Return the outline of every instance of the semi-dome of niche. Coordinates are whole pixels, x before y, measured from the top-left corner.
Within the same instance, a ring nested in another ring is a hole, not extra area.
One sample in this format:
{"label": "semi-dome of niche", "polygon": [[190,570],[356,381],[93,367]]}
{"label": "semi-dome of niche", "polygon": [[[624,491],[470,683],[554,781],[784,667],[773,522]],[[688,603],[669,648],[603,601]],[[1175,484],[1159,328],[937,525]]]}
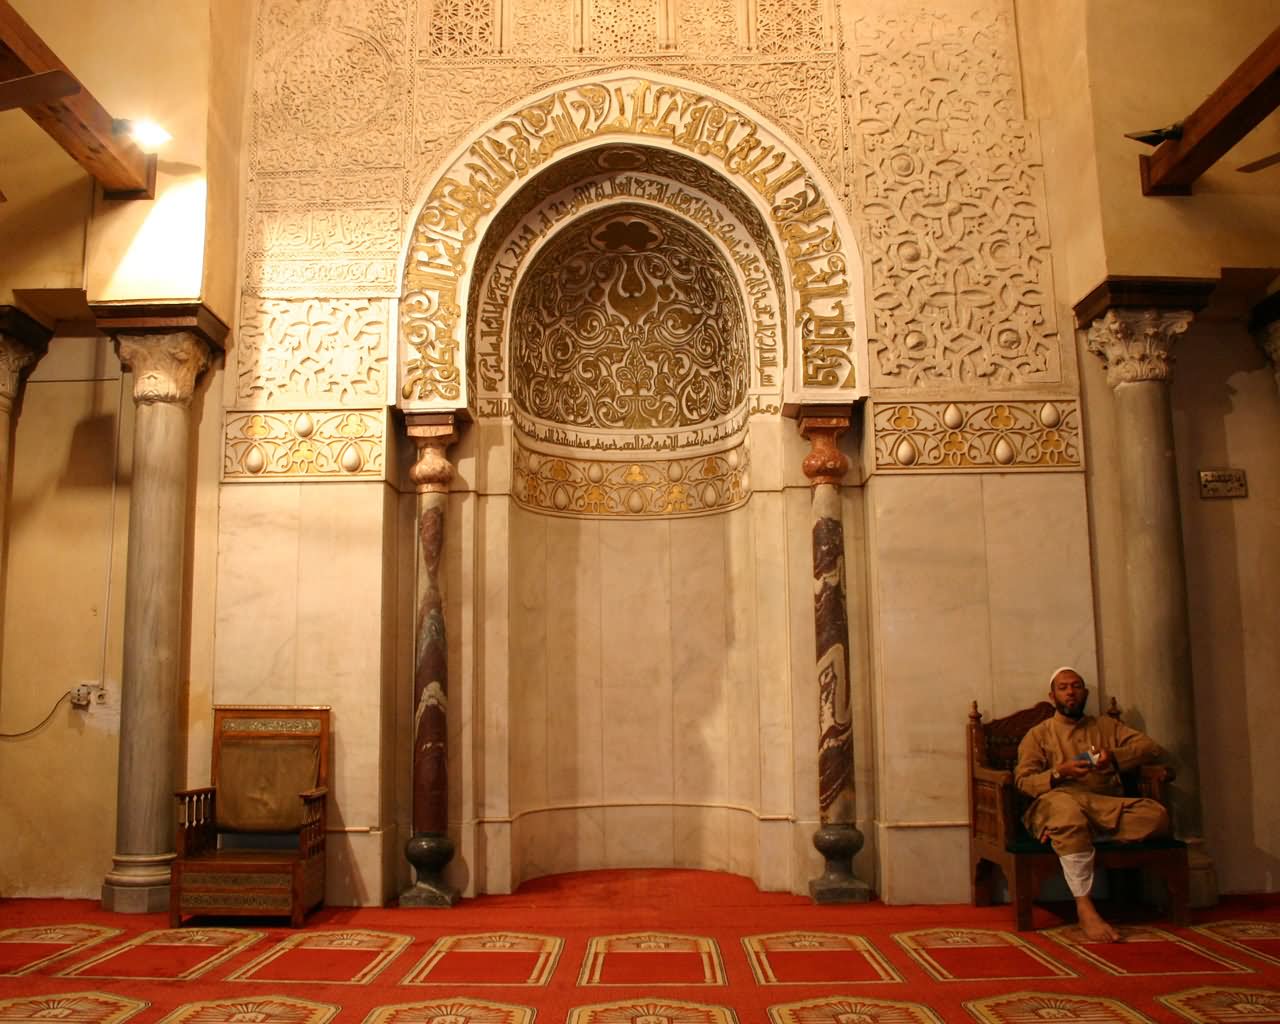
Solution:
{"label": "semi-dome of niche", "polygon": [[573,447],[575,430],[675,432],[726,422],[745,407],[748,384],[748,331],[745,309],[732,272],[714,244],[697,228],[665,212],[639,204],[619,204],[591,212],[562,230],[536,255],[518,287],[511,324],[513,398],[518,413],[565,428],[556,437]]}

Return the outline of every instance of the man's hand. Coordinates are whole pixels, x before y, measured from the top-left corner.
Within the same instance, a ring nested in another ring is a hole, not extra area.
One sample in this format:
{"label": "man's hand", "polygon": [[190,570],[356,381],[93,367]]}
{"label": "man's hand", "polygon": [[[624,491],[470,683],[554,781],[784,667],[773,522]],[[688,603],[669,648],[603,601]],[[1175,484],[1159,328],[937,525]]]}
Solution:
{"label": "man's hand", "polygon": [[1110,771],[1114,766],[1114,757],[1111,752],[1105,748],[1098,750],[1096,748],[1091,750],[1093,757],[1093,767],[1099,771]]}
{"label": "man's hand", "polygon": [[1059,764],[1056,768],[1056,773],[1060,778],[1073,780],[1085,777],[1093,770],[1093,765],[1087,760],[1069,759]]}

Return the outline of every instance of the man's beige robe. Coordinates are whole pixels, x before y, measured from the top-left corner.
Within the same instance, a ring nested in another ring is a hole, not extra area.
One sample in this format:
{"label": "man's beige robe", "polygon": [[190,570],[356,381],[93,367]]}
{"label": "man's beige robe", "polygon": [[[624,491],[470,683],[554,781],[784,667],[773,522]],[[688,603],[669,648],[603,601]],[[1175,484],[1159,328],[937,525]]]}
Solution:
{"label": "man's beige robe", "polygon": [[[1030,835],[1051,843],[1058,855],[1091,851],[1095,836],[1124,841],[1136,841],[1169,831],[1168,815],[1162,805],[1150,799],[1125,797],[1118,773],[1161,759],[1163,751],[1151,738],[1108,716],[1097,718],[1086,715],[1075,721],[1059,713],[1030,729],[1020,744],[1014,783],[1023,794],[1035,798],[1023,818]],[[1115,763],[1108,770],[1092,772],[1078,780],[1052,781],[1052,770],[1060,764],[1092,749],[1110,751]]]}

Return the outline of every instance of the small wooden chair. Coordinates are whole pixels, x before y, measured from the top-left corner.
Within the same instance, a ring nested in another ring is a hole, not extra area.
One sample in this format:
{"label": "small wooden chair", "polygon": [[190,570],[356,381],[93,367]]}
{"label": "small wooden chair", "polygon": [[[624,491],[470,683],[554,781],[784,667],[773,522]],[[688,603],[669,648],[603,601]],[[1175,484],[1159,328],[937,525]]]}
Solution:
{"label": "small wooden chair", "polygon": [[[1031,728],[1054,714],[1054,705],[1045,702],[984,724],[975,700],[968,720],[970,831],[970,876],[974,906],[990,905],[994,900],[993,886],[996,867],[1004,873],[1018,930],[1032,930],[1032,905],[1044,881],[1060,873],[1060,862],[1051,847],[1028,834],[1021,819],[1030,801],[1016,789],[1013,776],[1019,743]],[[1168,889],[1168,914],[1175,925],[1187,924],[1188,873],[1186,844],[1167,836],[1138,843],[1095,842],[1096,866],[1112,869],[1148,868],[1163,878]],[[1167,805],[1165,783],[1173,776],[1167,767],[1151,765],[1121,775],[1127,794],[1153,798]],[[1113,697],[1106,713],[1119,720],[1120,712]]]}
{"label": "small wooden chair", "polygon": [[326,798],[330,767],[330,707],[215,706],[211,766],[213,786],[177,792],[176,856],[171,875],[170,926],[179,927],[183,915],[289,916],[292,927],[300,926],[308,910],[323,903],[325,880]]}

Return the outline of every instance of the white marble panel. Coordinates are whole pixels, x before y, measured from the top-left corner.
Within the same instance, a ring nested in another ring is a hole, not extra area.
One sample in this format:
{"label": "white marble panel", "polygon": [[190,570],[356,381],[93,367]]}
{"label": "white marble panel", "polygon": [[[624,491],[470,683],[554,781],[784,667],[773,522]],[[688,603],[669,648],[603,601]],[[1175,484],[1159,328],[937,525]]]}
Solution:
{"label": "white marble panel", "polygon": [[796,816],[817,818],[818,812],[817,779],[818,699],[816,657],[812,530],[813,522],[811,489],[806,486],[789,488],[784,495],[783,513],[785,525],[786,591],[789,635],[790,707],[792,730],[794,777],[794,808]]}
{"label": "white marble panel", "polygon": [[600,523],[602,588],[603,790],[606,801],[670,801],[673,791],[670,556],[669,523],[657,521],[630,523]]}
{"label": "white marble panel", "polygon": [[512,893],[515,883],[515,877],[513,872],[512,849],[513,829],[511,823],[506,821],[485,821],[480,826],[482,848],[478,853],[478,861],[484,871],[483,892],[494,894]]}
{"label": "white marble panel", "polygon": [[764,891],[784,891],[789,890],[793,873],[793,825],[791,821],[773,819],[760,821],[757,830],[759,849],[757,885]]}
{"label": "white marble panel", "polygon": [[790,814],[794,805],[795,779],[792,721],[790,655],[786,546],[786,509],[784,496],[780,495],[757,495],[752,504],[754,547],[754,599],[756,674],[759,693],[759,810],[766,814]]}
{"label": "white marble panel", "polygon": [[363,827],[381,823],[382,744],[381,695],[391,688],[383,682],[380,643],[383,594],[383,483],[331,483],[303,485],[299,499],[299,521],[296,703],[332,705],[333,755],[329,807],[338,824]]}
{"label": "white marble panel", "polygon": [[479,726],[476,741],[483,779],[483,789],[477,796],[481,816],[505,817],[510,812],[510,653],[512,598],[510,582],[512,575],[511,501],[505,495],[477,497],[477,524],[481,534],[477,544],[480,552],[480,563],[477,568],[479,649],[475,659],[479,669],[474,680],[478,698],[473,705]]}
{"label": "white marble panel", "polygon": [[[792,852],[790,890],[794,893],[807,895],[810,880],[820,877],[825,869],[824,860],[813,845],[813,835],[819,827],[819,822],[815,819],[794,821],[791,826],[791,848]],[[858,870],[857,858],[855,858],[855,874],[862,879],[867,877]]]}
{"label": "white marble panel", "polygon": [[523,863],[519,881],[542,876],[592,868],[624,866],[612,863],[606,854],[605,829],[606,810],[597,807],[538,811],[523,815],[518,822]]}
{"label": "white marble panel", "polygon": [[987,561],[981,476],[875,477],[868,486],[869,515],[874,521],[869,550],[875,565],[872,628],[878,645],[875,683],[880,717],[878,736],[879,818],[882,822],[931,822],[959,820],[966,816],[964,729],[971,700],[990,699],[990,647]]}
{"label": "white marble panel", "polygon": [[879,895],[886,904],[926,904],[967,902],[971,896],[968,875],[968,830],[966,826],[935,828],[897,828],[881,826],[878,839],[881,877]]}
{"label": "white marble panel", "polygon": [[483,757],[484,734],[475,728],[478,704],[477,692],[476,610],[477,604],[476,551],[478,499],[474,493],[453,491],[450,495],[446,520],[444,563],[444,608],[448,653],[448,684],[449,804],[451,816],[469,821],[476,816],[477,782],[477,757]]}
{"label": "white marble panel", "polygon": [[603,769],[601,739],[603,710],[601,676],[601,578],[599,521],[550,518],[546,519],[548,587],[546,597],[547,633],[548,721],[548,798],[555,803],[598,802],[602,796]]}
{"label": "white marble panel", "polygon": [[860,488],[845,488],[842,493],[842,512],[845,531],[846,594],[850,635],[850,673],[852,693],[853,733],[855,757],[854,776],[858,818],[874,818],[876,806],[875,724],[873,694],[873,664],[871,654],[869,622],[870,609],[869,596],[870,581],[867,563],[867,542],[865,526],[865,491]]}
{"label": "white marble panel", "polygon": [[644,806],[622,807],[611,806],[604,809],[604,865],[611,868],[644,867],[671,867],[675,863],[674,840],[674,816],[672,806]]}
{"label": "white marble panel", "polygon": [[546,517],[513,508],[511,512],[510,639],[511,806],[513,813],[545,805],[547,798],[547,629],[546,606],[547,602]]}
{"label": "white marble panel", "polygon": [[296,703],[297,614],[300,531],[300,485],[274,483],[225,486],[220,491],[218,581],[215,623],[214,698],[217,703],[236,704]]}
{"label": "white marble panel", "polygon": [[992,701],[989,714],[1003,715],[1043,699],[1051,670],[1063,664],[1075,665],[1090,683],[1096,701],[1101,697],[1097,678],[1092,586],[1089,557],[1089,528],[1083,474],[985,474],[982,479],[990,590]]}
{"label": "white marble panel", "polygon": [[[679,802],[724,802],[728,792],[729,723],[726,655],[727,605],[725,552],[727,519],[726,515],[676,520],[671,523],[671,618],[673,747],[674,795]],[[741,737],[741,741],[751,745],[754,737]]]}
{"label": "white marble panel", "polygon": [[330,832],[326,839],[326,856],[325,901],[327,905],[337,907],[382,906],[393,893],[395,886],[394,879],[385,877],[386,845],[391,836],[380,829],[368,832]]}
{"label": "white marble panel", "polygon": [[729,830],[729,871],[759,881],[759,821],[755,816],[744,811],[731,813],[728,820]]}
{"label": "white marble panel", "polygon": [[795,432],[794,423],[778,418],[752,417],[749,421],[749,432],[751,489],[754,494],[779,491],[783,485],[783,473],[782,466],[783,450],[782,431]]}
{"label": "white marble panel", "polygon": [[730,817],[740,813],[726,807],[702,806],[675,806],[673,810],[674,865],[678,867],[725,871],[730,870],[731,860],[730,837]]}

